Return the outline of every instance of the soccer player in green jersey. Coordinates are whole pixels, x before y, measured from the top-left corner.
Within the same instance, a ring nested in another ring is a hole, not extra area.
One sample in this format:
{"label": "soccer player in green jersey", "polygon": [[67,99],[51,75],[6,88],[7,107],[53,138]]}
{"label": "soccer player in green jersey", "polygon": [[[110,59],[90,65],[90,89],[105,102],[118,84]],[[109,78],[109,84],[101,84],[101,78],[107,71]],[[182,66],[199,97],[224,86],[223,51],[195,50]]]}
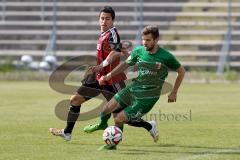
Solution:
{"label": "soccer player in green jersey", "polygon": [[[153,107],[160,97],[161,90],[166,77],[168,76],[168,70],[171,69],[177,72],[178,74],[176,79],[172,90],[168,96],[168,102],[176,102],[177,98],[177,93],[185,74],[185,69],[181,65],[179,61],[168,51],[162,48],[158,45],[159,37],[159,32],[157,27],[153,26],[146,26],[142,32],[142,42],[143,46],[136,47],[126,61],[117,66],[116,68],[105,76],[101,77],[99,82],[102,84],[113,76],[126,70],[128,67],[136,64],[138,67],[138,74],[137,78],[133,79],[132,83],[123,89],[114,96],[104,107],[102,113],[107,115],[117,109],[122,109],[118,114],[114,116],[115,125],[119,127],[123,124],[131,120],[137,120],[150,111]],[[111,146],[105,145],[101,147],[100,146],[99,150],[108,149],[116,149],[116,146]]]}

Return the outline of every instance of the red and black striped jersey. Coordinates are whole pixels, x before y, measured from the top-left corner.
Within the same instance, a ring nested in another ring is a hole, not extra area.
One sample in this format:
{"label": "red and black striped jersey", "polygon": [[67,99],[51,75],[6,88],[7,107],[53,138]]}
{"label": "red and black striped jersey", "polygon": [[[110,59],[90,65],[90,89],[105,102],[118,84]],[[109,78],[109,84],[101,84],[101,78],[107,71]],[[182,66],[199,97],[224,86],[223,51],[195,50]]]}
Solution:
{"label": "red and black striped jersey", "polygon": [[[101,64],[107,57],[112,50],[120,52],[120,37],[115,27],[113,27],[108,30],[104,32],[100,35],[98,40],[96,57],[97,59],[97,65]],[[97,79],[100,79],[100,77],[107,74],[113,70],[120,62],[120,57],[119,59],[105,67],[97,74]],[[113,77],[108,82],[108,84],[111,84],[116,83],[120,81],[122,81],[126,79],[126,77],[125,73],[121,73]]]}

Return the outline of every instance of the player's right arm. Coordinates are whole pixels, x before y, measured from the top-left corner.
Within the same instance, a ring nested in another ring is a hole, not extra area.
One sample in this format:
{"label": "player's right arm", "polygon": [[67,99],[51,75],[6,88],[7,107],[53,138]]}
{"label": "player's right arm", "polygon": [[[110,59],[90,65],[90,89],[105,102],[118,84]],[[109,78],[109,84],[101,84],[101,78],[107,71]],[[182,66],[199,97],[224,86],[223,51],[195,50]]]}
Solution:
{"label": "player's right arm", "polygon": [[[105,66],[114,62],[117,60],[121,59],[119,58],[123,58],[125,59],[129,57],[130,53],[132,50],[132,42],[128,41],[121,41],[119,45],[115,45],[114,49],[112,50],[103,62],[103,67],[105,67]],[[113,45],[113,42],[112,43]]]}
{"label": "player's right arm", "polygon": [[102,68],[106,67],[114,62],[119,59],[123,57],[124,59],[126,56],[124,53],[115,51],[111,51],[109,55],[107,57],[100,65],[92,66],[91,68],[93,72],[100,72],[98,71],[102,70]]}
{"label": "player's right arm", "polygon": [[120,64],[116,67],[110,72],[105,76],[102,76],[99,81],[99,84],[102,85],[106,82],[104,81],[107,81],[111,79],[113,77],[121,73],[127,69],[130,65],[125,61],[124,62]]}
{"label": "player's right arm", "polygon": [[97,72],[98,72],[103,68],[111,64],[117,60],[122,59],[127,59],[125,58],[129,57],[130,53],[132,50],[132,42],[128,41],[125,41],[121,42],[119,47],[117,48],[118,47],[114,47],[118,49],[113,49],[106,58],[100,65],[94,66],[92,67],[92,71]]}
{"label": "player's right arm", "polygon": [[131,54],[127,59],[127,60],[123,62],[116,67],[110,72],[105,76],[102,76],[99,81],[100,86],[101,85],[105,83],[104,82],[109,80],[112,77],[116,75],[125,71],[128,67],[133,65],[136,64],[138,55],[138,52],[134,50]]}
{"label": "player's right arm", "polygon": [[178,73],[178,74],[174,84],[174,86],[171,92],[168,96],[168,102],[176,102],[177,98],[177,93],[179,88],[181,84],[185,74],[185,70],[183,66],[182,66],[180,67],[175,71]]}

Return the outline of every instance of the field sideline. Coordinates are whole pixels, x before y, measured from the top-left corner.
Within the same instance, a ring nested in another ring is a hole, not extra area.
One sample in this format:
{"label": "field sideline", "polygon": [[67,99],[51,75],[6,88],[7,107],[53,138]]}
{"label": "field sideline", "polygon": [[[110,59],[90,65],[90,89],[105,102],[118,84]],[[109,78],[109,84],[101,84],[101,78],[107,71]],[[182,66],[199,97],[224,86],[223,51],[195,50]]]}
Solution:
{"label": "field sideline", "polygon": [[[64,95],[56,92],[51,89],[47,82],[12,82],[0,81],[0,101],[1,99],[0,108],[0,159],[15,160],[81,160],[114,160],[112,159],[125,160],[191,160],[240,160],[240,154],[240,89],[239,84],[183,84],[178,95],[178,102],[174,104],[168,104],[166,95],[163,95],[151,113],[157,119],[158,127],[160,134],[160,141],[154,144],[151,137],[144,129],[131,127],[126,125],[124,129],[124,138],[118,147],[118,150],[104,152],[96,151],[98,147],[103,144],[101,131],[90,134],[85,134],[82,130],[85,125],[99,121],[95,119],[88,121],[82,121],[77,123],[73,134],[73,138],[71,142],[65,142],[61,138],[51,136],[48,132],[48,128],[53,127],[64,127],[65,123],[57,118],[54,113],[54,106],[60,101],[64,99],[68,99],[71,95]],[[99,102],[93,100],[83,105],[83,112],[92,108]],[[170,117],[164,119],[163,114]],[[178,114],[181,118],[175,119]]]}

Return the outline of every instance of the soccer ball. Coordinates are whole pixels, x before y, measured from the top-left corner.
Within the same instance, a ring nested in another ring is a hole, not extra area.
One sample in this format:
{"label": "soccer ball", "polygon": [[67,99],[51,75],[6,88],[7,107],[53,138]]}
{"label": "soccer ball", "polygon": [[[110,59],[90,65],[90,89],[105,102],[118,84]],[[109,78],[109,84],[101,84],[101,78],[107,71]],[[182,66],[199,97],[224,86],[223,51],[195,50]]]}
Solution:
{"label": "soccer ball", "polygon": [[113,146],[118,144],[122,139],[122,133],[121,129],[115,126],[110,126],[106,128],[103,133],[103,140],[104,140],[106,144],[111,145]]}

